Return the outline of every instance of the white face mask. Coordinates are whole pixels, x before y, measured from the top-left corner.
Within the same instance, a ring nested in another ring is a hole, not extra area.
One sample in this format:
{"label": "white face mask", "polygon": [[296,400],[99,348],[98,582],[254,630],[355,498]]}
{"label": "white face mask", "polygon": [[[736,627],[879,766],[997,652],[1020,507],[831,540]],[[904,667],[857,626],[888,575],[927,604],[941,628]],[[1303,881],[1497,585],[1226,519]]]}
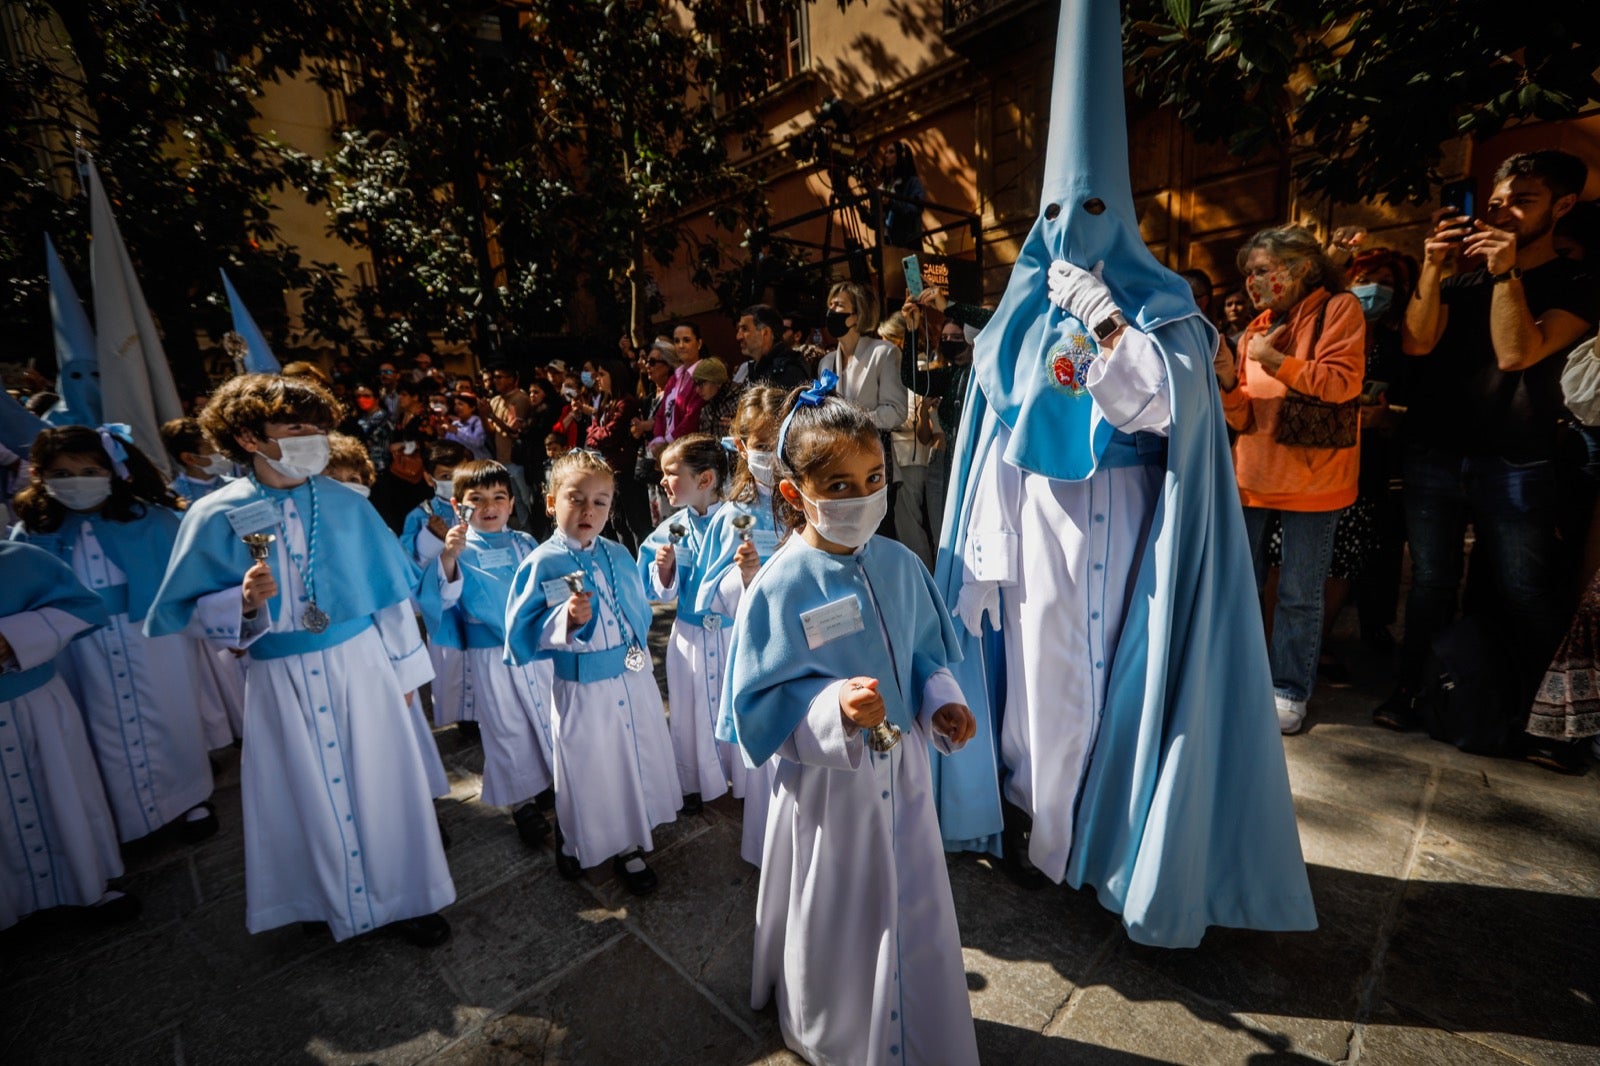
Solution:
{"label": "white face mask", "polygon": [[769,488],[773,487],[775,481],[774,474],[775,452],[752,449],[747,449],[745,453],[746,464],[753,478],[760,484]]}
{"label": "white face mask", "polygon": [[815,515],[807,514],[807,520],[823,538],[836,544],[853,549],[861,547],[873,536],[887,513],[888,493],[886,484],[876,492],[864,497],[816,500],[801,494],[803,500],[815,510]]}
{"label": "white face mask", "polygon": [[76,511],[89,511],[98,509],[111,495],[111,478],[107,476],[57,478],[46,480],[44,484],[47,494],[67,508]]}
{"label": "white face mask", "polygon": [[320,474],[327,467],[330,451],[328,438],[324,433],[306,436],[283,437],[277,440],[283,458],[275,460],[262,454],[263,458],[272,469],[285,478],[302,479]]}
{"label": "white face mask", "polygon": [[231,460],[221,453],[212,453],[206,457],[206,462],[199,465],[205,477],[214,478],[229,473],[232,468]]}
{"label": "white face mask", "polygon": [[453,481],[448,479],[436,479],[434,483],[434,497],[445,500],[451,500],[453,491]]}
{"label": "white face mask", "polygon": [[358,493],[363,497],[370,498],[371,494],[371,487],[361,483],[353,482],[342,482],[349,488]]}

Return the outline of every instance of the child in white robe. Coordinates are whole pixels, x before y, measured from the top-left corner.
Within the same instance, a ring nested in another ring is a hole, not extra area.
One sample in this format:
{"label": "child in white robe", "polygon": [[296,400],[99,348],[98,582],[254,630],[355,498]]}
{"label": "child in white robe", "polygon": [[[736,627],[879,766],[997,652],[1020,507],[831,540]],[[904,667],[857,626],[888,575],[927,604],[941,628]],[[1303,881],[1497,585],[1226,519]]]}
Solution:
{"label": "child in white robe", "polygon": [[954,1066],[978,1062],[958,931],[932,795],[929,743],[948,754],[974,735],[975,722],[946,664],[958,659],[955,633],[925,567],[905,546],[873,534],[888,508],[885,462],[878,431],[865,412],[831,394],[831,373],[821,383],[793,394],[777,448],[778,491],[787,507],[780,520],[798,528],[748,587],[736,622],[727,695],[740,742],[755,764],[778,755],[773,806],[768,818],[756,927],[751,1006],[760,1009],[775,995],[784,1042],[809,1062],[834,1066]]}
{"label": "child in white robe", "polygon": [[[735,618],[746,587],[778,547],[779,533],[773,516],[774,453],[785,394],[780,388],[756,385],[744,388],[730,426],[735,452],[735,468],[727,504],[717,514],[706,535],[704,576],[697,591],[697,609]],[[759,868],[773,784],[774,760],[752,767],[741,752],[730,759],[731,794],[743,800],[741,858]],[[719,713],[717,728],[719,741],[737,749],[731,719]],[[745,530],[737,529],[733,520],[748,517],[751,521]]]}
{"label": "child in white robe", "polygon": [[178,519],[160,473],[134,445],[126,425],[95,428],[69,426],[44,431],[30,449],[33,481],[15,499],[20,520],[11,537],[32,542],[68,564],[78,579],[100,596],[110,617],[107,626],[69,644],[61,660],[62,673],[83,713],[121,841],[141,839],[175,821],[183,838],[194,843],[216,833],[218,823],[209,798],[214,788],[195,677],[193,640],[181,635],[147,637],[141,630],[177,535]]}
{"label": "child in white robe", "polygon": [[0,818],[0,929],[9,928],[30,913],[60,906],[93,907],[88,913],[103,923],[136,918],[140,905],[134,897],[108,889],[108,881],[123,874],[116,830],[77,703],[55,669],[54,660],[70,641],[103,625],[107,617],[99,597],[80,583],[66,565],[43,550],[27,544],[0,542],[0,767],[8,817]]}
{"label": "child in white robe", "polygon": [[658,879],[642,857],[653,845],[651,829],[675,819],[681,797],[664,710],[646,647],[652,615],[632,555],[620,545],[599,536],[611,512],[616,486],[615,474],[598,453],[582,450],[567,453],[551,467],[547,505],[555,519],[557,531],[521,564],[514,578],[506,625],[506,656],[518,665],[545,658],[553,665],[552,737],[558,831],[557,870],[569,880],[610,856],[618,879],[635,895],[653,892]]}
{"label": "child in white robe", "polygon": [[255,933],[293,922],[324,922],[337,941],[388,925],[413,944],[431,947],[449,938],[449,924],[436,912],[455,898],[433,810],[424,748],[432,739],[406,703],[432,674],[409,598],[419,575],[373,507],[340,483],[318,476],[329,460],[328,429],[338,419],[338,402],[312,379],[243,374],[219,388],[200,417],[210,439],[252,472],[190,507],[147,626],[154,633],[193,631],[220,645],[249,649],[241,779],[244,822],[247,927]]}
{"label": "child in white robe", "polygon": [[551,831],[543,813],[554,806],[551,723],[552,669],[548,659],[515,666],[504,661],[506,610],[515,570],[539,545],[531,535],[507,528],[515,507],[511,474],[505,466],[492,460],[468,460],[455,468],[452,491],[463,518],[447,532],[440,555],[425,569],[418,597],[434,645],[460,651],[471,685],[470,710],[481,731],[483,758],[481,801],[494,806],[511,807],[514,824],[525,843],[538,847]]}
{"label": "child in white robe", "polygon": [[[443,440],[426,444],[424,477],[434,490],[434,495],[410,510],[405,517],[400,538],[402,547],[420,569],[425,569],[441,552],[448,529],[457,523],[453,500],[453,474],[455,467],[471,458],[467,449],[455,441]],[[428,653],[436,674],[431,688],[433,722],[440,727],[454,723],[471,739],[477,739],[479,728],[475,720],[470,695],[472,679],[467,676],[465,658],[460,649],[441,644],[429,634],[427,641]]]}
{"label": "child in white robe", "polygon": [[[235,743],[242,734],[244,675],[244,660],[238,649],[216,649],[197,639],[192,656],[206,747],[213,750]],[[162,443],[169,456],[182,472],[167,486],[185,508],[224,485],[234,468],[232,462],[207,441],[197,419],[187,417],[166,421],[160,428]]]}
{"label": "child in white robe", "polygon": [[730,773],[743,780],[744,770],[734,746],[717,740],[714,731],[733,616],[714,611],[699,611],[695,605],[707,561],[708,530],[720,506],[729,461],[720,440],[707,434],[689,434],[668,443],[659,456],[662,489],[673,510],[640,545],[639,571],[653,602],[678,605],[665,653],[670,731],[684,800],[681,814],[698,815],[704,803],[728,792]]}

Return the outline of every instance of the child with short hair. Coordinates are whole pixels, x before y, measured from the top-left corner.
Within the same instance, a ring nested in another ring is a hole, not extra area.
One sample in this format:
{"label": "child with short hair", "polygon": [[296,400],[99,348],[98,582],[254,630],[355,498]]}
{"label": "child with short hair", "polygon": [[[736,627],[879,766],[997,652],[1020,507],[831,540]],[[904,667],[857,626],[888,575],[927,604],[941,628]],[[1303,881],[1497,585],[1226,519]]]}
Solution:
{"label": "child with short hair", "polygon": [[641,895],[653,891],[658,880],[641,853],[653,847],[651,829],[674,820],[681,796],[660,693],[650,667],[647,640],[652,618],[643,583],[626,548],[599,535],[609,517],[616,488],[616,475],[599,454],[582,449],[567,453],[552,466],[547,504],[558,528],[517,570],[507,611],[505,656],[516,665],[548,659],[553,665],[552,738],[558,831],[557,870],[569,880],[612,855],[615,872],[630,892]]}
{"label": "child with short hair", "polygon": [[185,507],[220,487],[233,471],[233,463],[207,440],[197,419],[186,417],[167,421],[160,426],[159,433],[164,447],[170,457],[182,469],[167,488],[180,499],[180,505]]}
{"label": "child with short hair", "polygon": [[670,728],[680,785],[685,795],[681,814],[698,814],[704,803],[728,791],[730,771],[737,765],[740,779],[744,773],[732,746],[717,741],[714,734],[732,618],[717,611],[696,611],[707,531],[720,505],[729,460],[719,438],[700,433],[683,436],[667,444],[658,457],[662,472],[660,483],[669,504],[675,509],[641,544],[638,560],[639,572],[653,601],[679,605],[665,653]]}
{"label": "child with short hair", "polygon": [[[775,552],[779,539],[773,508],[774,451],[785,393],[776,387],[760,385],[744,389],[731,424],[736,465],[727,504],[717,512],[705,535],[701,580],[694,601],[696,610],[735,618],[745,589],[763,562]],[[772,782],[772,765],[748,765],[742,754],[729,762],[732,795],[743,800],[741,856],[752,865],[760,866]],[[715,734],[724,745],[737,746],[733,722],[719,710]],[[734,523],[736,519],[749,522],[743,530]]]}
{"label": "child with short hair", "polygon": [[368,448],[357,438],[338,432],[330,432],[328,436],[329,444],[329,461],[325,472],[326,476],[347,486],[365,498],[370,498],[377,472]]}
{"label": "child with short hair", "polygon": [[454,468],[453,495],[461,516],[446,534],[442,551],[425,569],[418,596],[431,638],[440,646],[461,650],[465,669],[467,710],[480,725],[483,748],[482,801],[493,806],[513,807],[513,822],[526,844],[537,847],[550,832],[542,812],[554,806],[550,704],[553,674],[547,659],[514,666],[504,662],[507,606],[516,569],[539,545],[533,536],[508,528],[515,507],[511,472],[493,460],[470,460]]}
{"label": "child with short hair", "polygon": [[977,1063],[977,1050],[953,902],[933,800],[929,743],[949,754],[973,735],[976,724],[946,664],[960,659],[955,632],[930,575],[909,548],[873,534],[887,509],[887,470],[878,428],[864,411],[832,394],[835,379],[827,371],[816,386],[791,393],[775,451],[781,521],[795,531],[747,588],[734,630],[724,699],[751,762],[778,759],[763,859],[755,939],[752,1006],[759,1010],[775,995],[785,1044],[813,1063]]}
{"label": "child with short hair", "polygon": [[[432,495],[406,513],[401,539],[402,546],[419,569],[425,568],[439,555],[449,528],[457,522],[453,499],[453,473],[456,467],[471,458],[467,449],[455,441],[441,440],[425,444],[424,477],[433,490]],[[464,664],[460,649],[442,645],[429,632],[427,640],[428,652],[434,668],[435,679],[431,688],[433,721],[439,727],[458,722],[461,731],[472,739],[478,737],[478,726],[470,713]]]}
{"label": "child with short hair", "polygon": [[108,888],[108,881],[123,874],[115,826],[78,704],[56,670],[55,661],[69,642],[104,625],[108,618],[100,597],[81,583],[66,564],[38,547],[18,542],[0,542],[0,742],[6,776],[4,830],[0,832],[0,931],[34,912],[61,906],[89,907],[88,916],[105,923],[130,920],[141,910],[136,898]]}
{"label": "child with short hair", "polygon": [[419,575],[373,507],[321,473],[328,461],[327,431],[339,420],[338,402],[312,379],[249,374],[233,378],[216,391],[200,419],[213,441],[251,471],[191,507],[145,627],[152,635],[194,630],[222,645],[249,649],[241,780],[244,822],[247,927],[255,933],[293,922],[325,922],[337,941],[391,924],[413,944],[430,947],[449,938],[449,924],[437,914],[455,895],[436,824],[422,745],[432,740],[407,708],[409,695],[432,675],[409,599]]}
{"label": "child with short hair", "polygon": [[175,821],[183,838],[197,842],[217,832],[217,818],[208,800],[214,788],[199,696],[194,684],[193,640],[181,635],[147,636],[140,628],[153,606],[180,524],[160,471],[133,445],[129,428],[119,424],[98,427],[68,426],[42,431],[30,446],[33,481],[15,497],[20,521],[11,539],[32,542],[68,564],[79,580],[102,597],[109,624],[68,645],[62,660],[67,683],[83,712],[122,842],[139,839]]}

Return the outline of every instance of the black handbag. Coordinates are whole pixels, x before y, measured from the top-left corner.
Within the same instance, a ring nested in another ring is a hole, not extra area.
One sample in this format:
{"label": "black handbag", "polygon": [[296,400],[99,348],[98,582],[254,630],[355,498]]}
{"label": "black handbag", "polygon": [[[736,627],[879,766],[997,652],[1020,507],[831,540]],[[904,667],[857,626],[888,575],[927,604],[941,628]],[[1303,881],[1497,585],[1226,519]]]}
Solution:
{"label": "black handbag", "polygon": [[[1357,445],[1360,401],[1359,397],[1339,403],[1328,402],[1290,388],[1280,406],[1274,437],[1276,443],[1290,446],[1327,449],[1349,448]],[[1312,342],[1313,355],[1323,329],[1327,306],[1326,300],[1319,310]]]}

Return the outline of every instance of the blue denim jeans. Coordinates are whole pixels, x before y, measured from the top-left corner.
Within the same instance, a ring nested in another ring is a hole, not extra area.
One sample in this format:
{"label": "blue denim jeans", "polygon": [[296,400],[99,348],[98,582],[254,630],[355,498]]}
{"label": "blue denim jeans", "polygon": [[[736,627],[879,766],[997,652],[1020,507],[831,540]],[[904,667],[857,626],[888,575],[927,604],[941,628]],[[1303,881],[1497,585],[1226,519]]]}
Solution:
{"label": "blue denim jeans", "polygon": [[1243,511],[1259,595],[1267,577],[1266,551],[1270,518],[1277,513],[1282,523],[1282,559],[1269,653],[1275,695],[1301,701],[1310,699],[1319,663],[1324,605],[1324,586],[1331,564],[1335,531],[1341,511],[1299,512],[1243,507]]}
{"label": "blue denim jeans", "polygon": [[1406,525],[1412,560],[1412,585],[1408,595],[1400,667],[1400,684],[1414,692],[1421,682],[1424,664],[1434,638],[1454,621],[1465,556],[1464,533],[1469,520],[1475,531],[1470,588],[1488,597],[1481,609],[1503,622],[1521,682],[1530,691],[1542,675],[1566,627],[1573,592],[1562,583],[1563,560],[1555,534],[1558,505],[1558,473],[1554,462],[1513,463],[1494,456],[1467,456],[1415,444],[1406,451],[1404,469]]}

